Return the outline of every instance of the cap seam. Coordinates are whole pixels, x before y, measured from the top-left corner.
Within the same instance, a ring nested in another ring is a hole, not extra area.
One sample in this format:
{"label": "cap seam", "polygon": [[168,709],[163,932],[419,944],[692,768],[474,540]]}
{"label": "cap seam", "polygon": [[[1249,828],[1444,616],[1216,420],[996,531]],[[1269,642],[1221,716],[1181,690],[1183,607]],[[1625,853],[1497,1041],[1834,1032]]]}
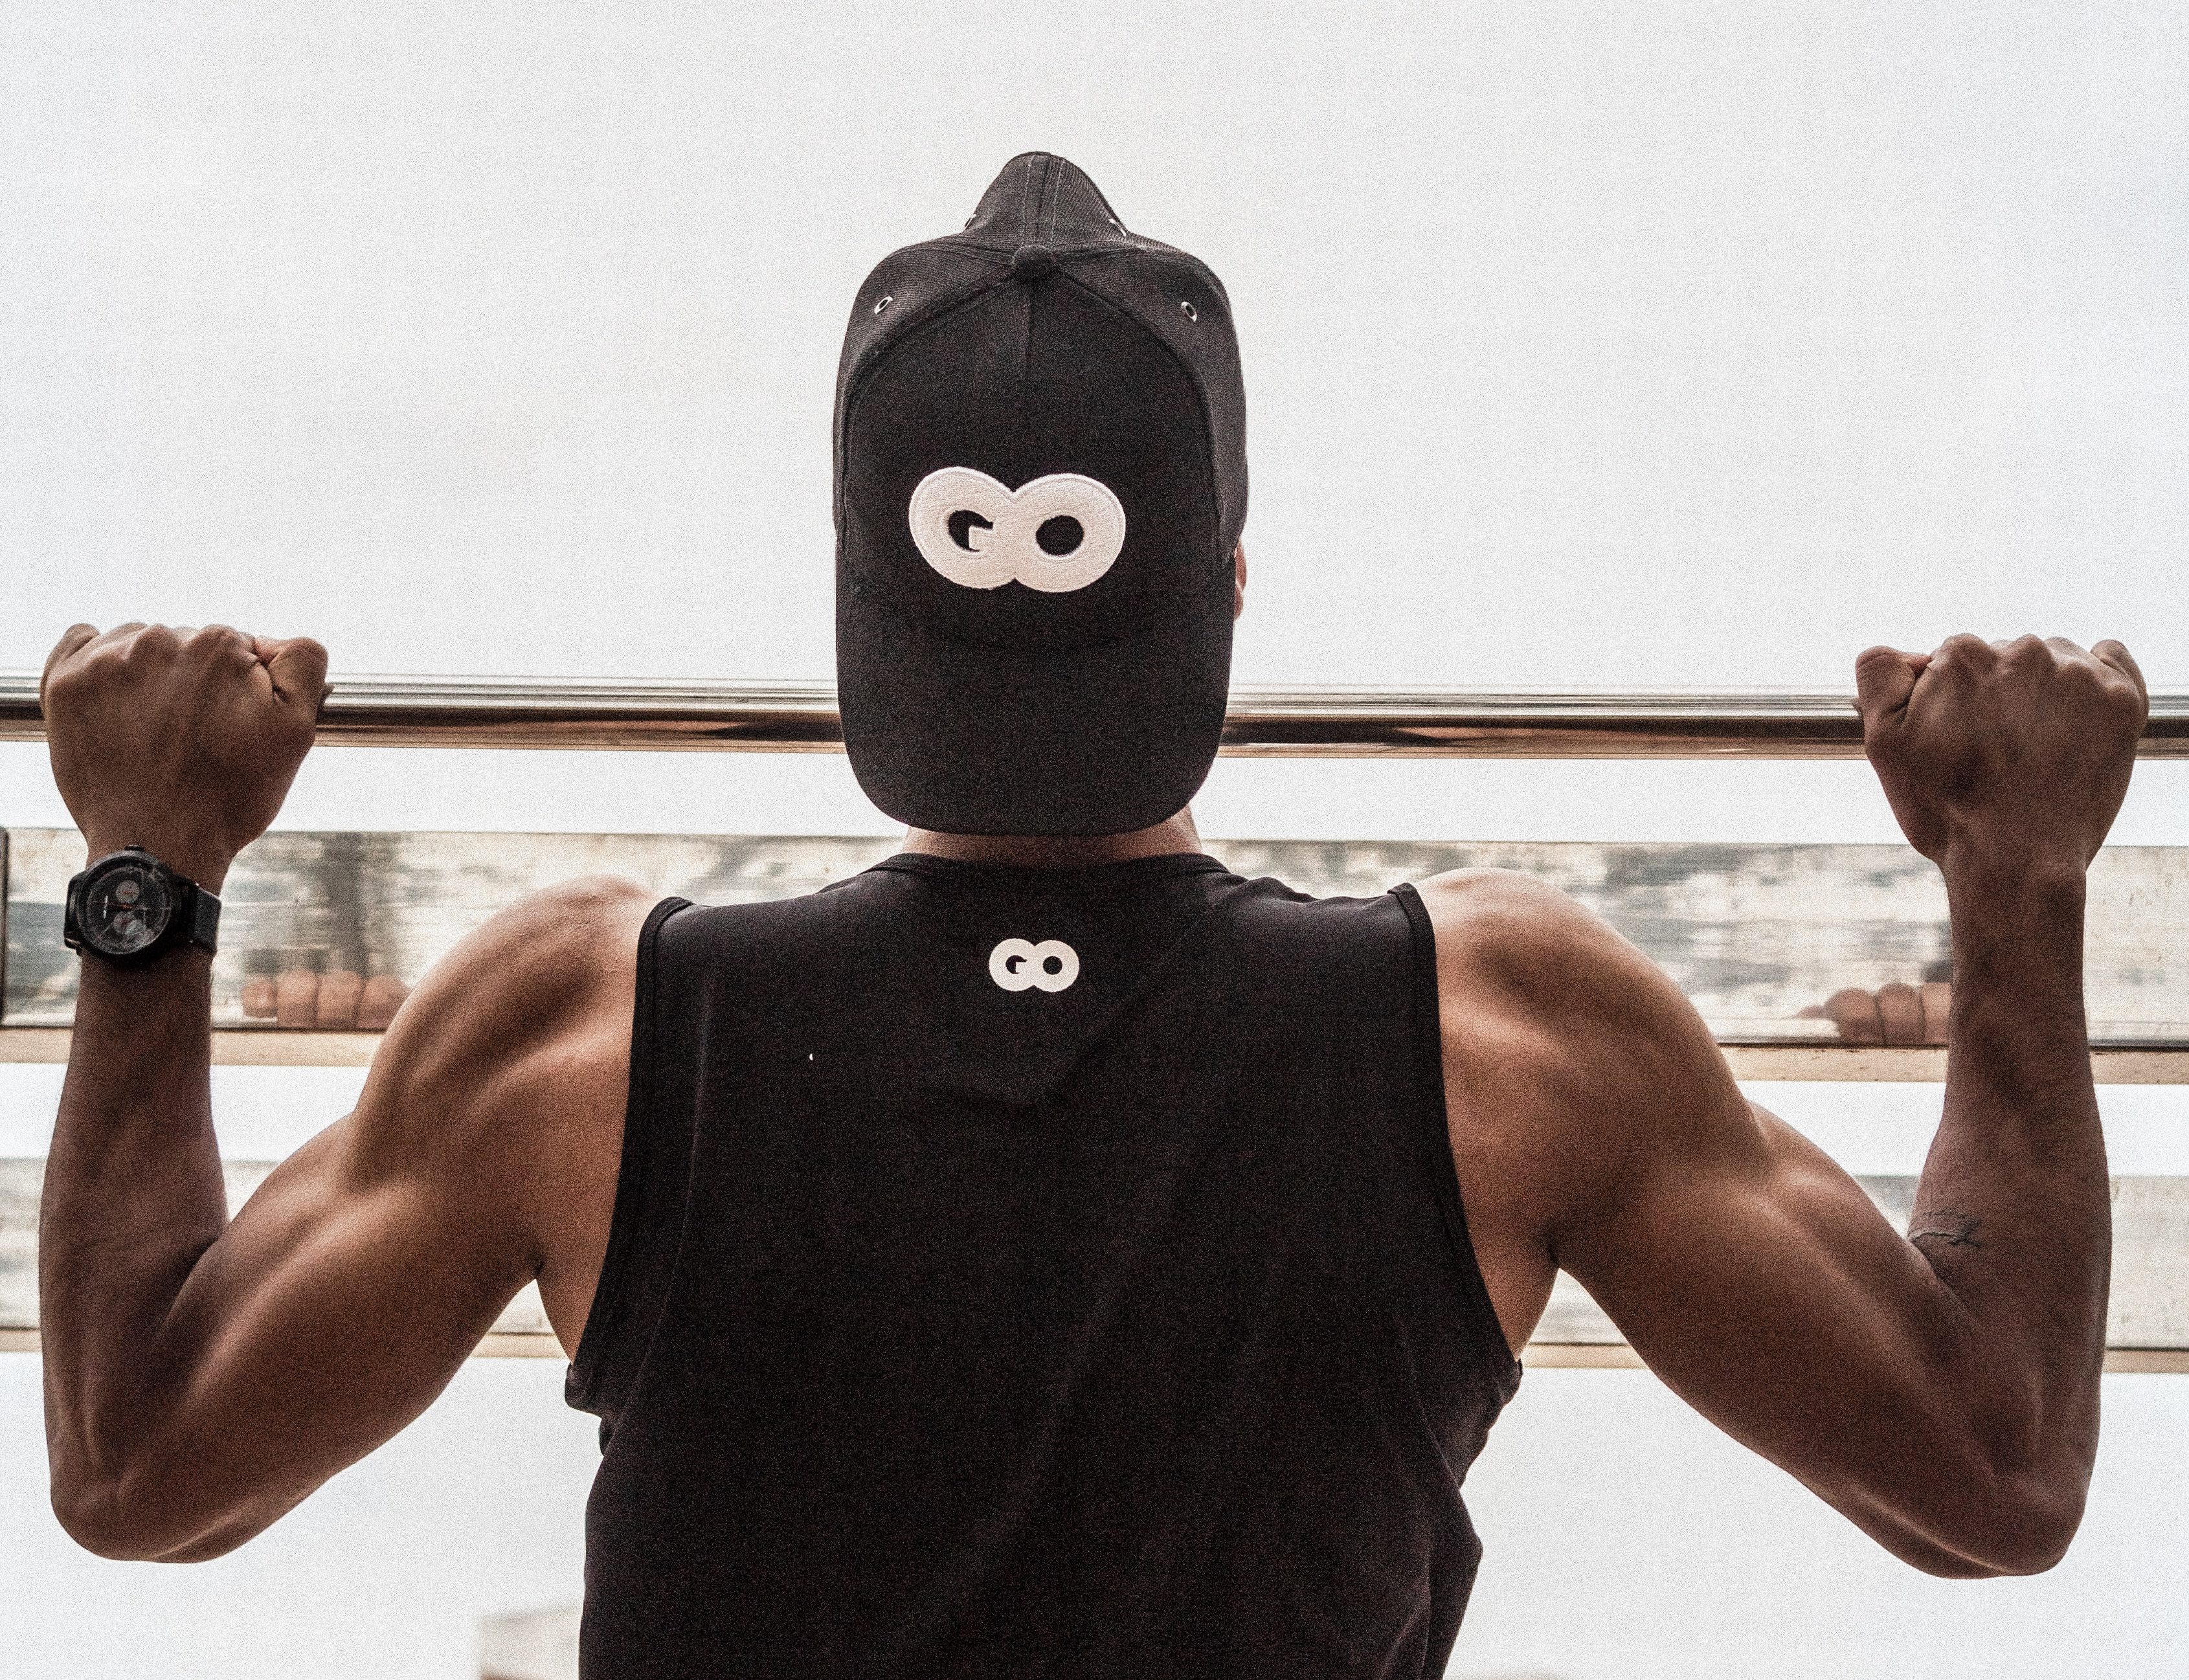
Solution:
{"label": "cap seam", "polygon": [[1047,224],[1043,235],[1044,240],[1054,240],[1064,174],[1063,167],[1052,166],[1049,183],[1049,201],[1047,212]]}
{"label": "cap seam", "polygon": [[947,291],[908,314],[895,334],[864,347],[843,384],[838,404],[832,450],[834,483],[832,495],[832,512],[840,548],[842,539],[848,425],[856,397],[884,358],[883,352],[920,336],[959,310],[969,307],[1010,282],[1009,274],[984,276],[955,291]]}
{"label": "cap seam", "polygon": [[1021,177],[1021,201],[1018,221],[1022,230],[1030,220],[1029,206],[1038,202],[1038,170],[1045,172],[1049,163],[1044,154],[1028,155],[1026,169]]}
{"label": "cap seam", "polygon": [[1161,333],[1121,302],[1061,268],[1057,275],[1110,309],[1132,321],[1152,339],[1185,376],[1198,406],[1205,446],[1212,467],[1208,478],[1212,536],[1220,549],[1225,535],[1221,495],[1217,487],[1218,474],[1213,459],[1217,445],[1212,409],[1205,383],[1196,368]]}

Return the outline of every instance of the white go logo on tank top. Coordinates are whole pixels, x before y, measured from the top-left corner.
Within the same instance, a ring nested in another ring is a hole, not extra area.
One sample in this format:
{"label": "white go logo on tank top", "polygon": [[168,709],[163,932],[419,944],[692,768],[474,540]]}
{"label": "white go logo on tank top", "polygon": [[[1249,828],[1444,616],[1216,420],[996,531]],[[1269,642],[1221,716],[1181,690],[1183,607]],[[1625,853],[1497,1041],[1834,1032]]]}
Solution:
{"label": "white go logo on tank top", "polygon": [[1021,938],[1006,938],[993,949],[988,964],[989,976],[1000,988],[1015,993],[1034,987],[1049,993],[1062,992],[1074,983],[1080,971],[1080,961],[1074,949],[1061,940],[1049,939],[1037,943]]}

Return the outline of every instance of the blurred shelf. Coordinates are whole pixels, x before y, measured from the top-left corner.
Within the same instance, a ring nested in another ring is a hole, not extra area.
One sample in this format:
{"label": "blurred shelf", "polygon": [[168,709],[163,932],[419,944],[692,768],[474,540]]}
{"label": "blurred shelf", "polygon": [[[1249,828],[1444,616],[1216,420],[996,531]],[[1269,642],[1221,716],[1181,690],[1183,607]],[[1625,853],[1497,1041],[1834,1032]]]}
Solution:
{"label": "blurred shelf", "polygon": [[[1537,1369],[1646,1370],[1640,1356],[1626,1343],[1530,1343],[1521,1356],[1524,1366]],[[2115,1349],[2107,1350],[2104,1368],[2108,1374],[2189,1374],[2189,1349]],[[565,1360],[564,1351],[552,1334],[489,1333],[474,1351],[473,1357]],[[40,1352],[40,1334],[36,1329],[0,1329],[0,1354]]]}
{"label": "blurred shelf", "polygon": [[[1908,1047],[1733,1044],[1722,1047],[1736,1078],[1747,1082],[1939,1083],[1945,1078],[1946,1052],[1943,1047]],[[218,1066],[365,1067],[383,1035],[369,1032],[285,1031],[269,1028],[223,1028],[212,1034],[212,1062]],[[2094,1078],[2101,1084],[2189,1084],[2189,1046],[2153,1048],[2099,1048],[2091,1052]],[[71,1035],[65,1027],[0,1027],[0,1064],[65,1064]]]}
{"label": "blurred shelf", "polygon": [[[1646,1370],[1640,1355],[1626,1343],[1530,1343],[1522,1355],[1523,1365],[1537,1369]],[[2110,1348],[2105,1355],[2104,1370],[2109,1374],[2189,1374],[2189,1349],[2146,1349]]]}

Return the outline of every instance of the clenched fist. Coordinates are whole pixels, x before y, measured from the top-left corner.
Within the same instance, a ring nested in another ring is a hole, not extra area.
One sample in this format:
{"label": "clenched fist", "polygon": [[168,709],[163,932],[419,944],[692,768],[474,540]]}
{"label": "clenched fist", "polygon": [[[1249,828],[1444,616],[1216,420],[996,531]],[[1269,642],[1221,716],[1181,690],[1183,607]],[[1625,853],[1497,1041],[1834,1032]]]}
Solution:
{"label": "clenched fist", "polygon": [[219,625],[191,630],[132,624],[105,631],[82,624],[65,633],[47,661],[40,690],[55,780],[94,857],[135,844],[208,888],[217,891],[235,854],[270,825],[314,738],[318,711],[326,692],[325,649],[311,639],[266,640]]}
{"label": "clenched fist", "polygon": [[2134,659],[2118,641],[2101,642],[2089,652],[2066,640],[2029,637],[1997,644],[1964,634],[1926,656],[1873,647],[1858,658],[1856,674],[1867,752],[1909,841],[1952,875],[1956,864],[2004,864],[2012,868],[2086,868],[2102,843],[2125,795],[2149,704],[2146,686]]}

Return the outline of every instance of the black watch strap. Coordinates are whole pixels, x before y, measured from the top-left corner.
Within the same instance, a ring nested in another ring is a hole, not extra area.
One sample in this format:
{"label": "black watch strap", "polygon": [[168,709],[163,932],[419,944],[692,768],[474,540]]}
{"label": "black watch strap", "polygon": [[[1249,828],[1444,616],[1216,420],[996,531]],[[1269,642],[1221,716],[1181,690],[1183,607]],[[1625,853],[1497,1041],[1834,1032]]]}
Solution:
{"label": "black watch strap", "polygon": [[180,875],[173,876],[178,885],[189,886],[188,902],[178,915],[170,941],[176,945],[198,945],[211,953],[218,951],[217,936],[223,904],[217,895]]}

